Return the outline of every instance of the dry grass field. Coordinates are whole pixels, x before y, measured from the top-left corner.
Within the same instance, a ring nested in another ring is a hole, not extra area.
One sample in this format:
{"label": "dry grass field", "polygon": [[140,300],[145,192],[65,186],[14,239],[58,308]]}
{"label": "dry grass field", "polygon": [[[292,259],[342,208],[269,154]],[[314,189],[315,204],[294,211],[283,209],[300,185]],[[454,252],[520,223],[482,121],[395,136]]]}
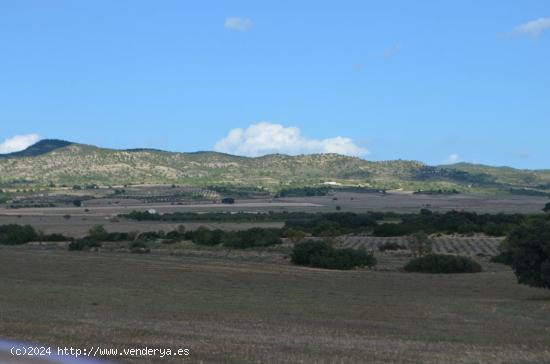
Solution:
{"label": "dry grass field", "polygon": [[[80,253],[55,250],[38,250],[24,247],[0,247],[0,337],[53,345],[124,347],[186,347],[192,351],[188,362],[199,363],[465,363],[550,363],[550,292],[518,285],[511,271],[502,266],[480,274],[450,275],[429,275],[361,270],[345,272],[300,268],[286,264],[217,257],[142,255],[107,253]],[[127,358],[118,361],[144,363],[181,362],[180,358]]]}

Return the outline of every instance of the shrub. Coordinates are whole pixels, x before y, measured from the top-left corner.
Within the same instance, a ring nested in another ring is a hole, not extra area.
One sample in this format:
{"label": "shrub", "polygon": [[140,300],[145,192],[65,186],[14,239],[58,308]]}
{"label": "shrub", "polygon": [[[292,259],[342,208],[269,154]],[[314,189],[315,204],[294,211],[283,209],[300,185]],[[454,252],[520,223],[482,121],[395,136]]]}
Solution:
{"label": "shrub", "polygon": [[371,267],[376,264],[376,260],[373,255],[363,250],[347,249],[334,249],[331,245],[324,241],[310,241],[296,244],[291,255],[291,259],[294,264],[299,265],[330,269],[348,270],[358,267]]}
{"label": "shrub", "polygon": [[205,245],[212,246],[220,244],[222,241],[222,237],[224,233],[222,230],[210,230],[204,227],[199,227],[197,230],[193,231],[191,235],[192,235],[191,240],[195,243],[201,245]]}
{"label": "shrub", "polygon": [[301,241],[305,238],[306,234],[303,231],[295,229],[288,229],[284,231],[284,236],[288,238],[292,243],[297,243]]}
{"label": "shrub", "polygon": [[509,253],[507,252],[502,252],[497,255],[492,257],[491,256],[490,262],[495,263],[497,263],[507,265],[511,265],[511,257]]}
{"label": "shrub", "polygon": [[90,240],[99,241],[103,241],[108,240],[109,234],[106,230],[102,225],[97,225],[93,227],[88,231],[88,236]]}
{"label": "shrub", "polygon": [[153,241],[159,239],[161,239],[165,237],[165,235],[164,231],[161,230],[157,232],[153,231],[152,231],[140,233],[137,236],[138,239],[149,241]]}
{"label": "shrub", "polygon": [[415,227],[408,226],[404,224],[384,223],[375,227],[373,231],[373,236],[384,237],[402,236],[410,234],[415,231]]}
{"label": "shrub", "polygon": [[77,239],[71,242],[68,247],[69,251],[87,251],[93,248],[97,248],[101,247],[101,243],[98,241],[87,238],[83,238],[81,239]]}
{"label": "shrub", "polygon": [[411,235],[410,238],[409,247],[412,252],[414,256],[419,257],[423,256],[432,252],[432,242],[424,231],[420,231]]}
{"label": "shrub", "polygon": [[[105,234],[102,239],[99,240],[112,242],[119,241],[124,241],[133,240],[130,235],[132,235],[131,234],[123,232],[113,232]],[[96,236],[100,238],[100,235]]]}
{"label": "shrub", "polygon": [[328,269],[348,270],[356,267],[375,266],[376,261],[373,255],[367,253],[366,251],[347,248],[345,249],[331,249],[322,253],[322,254],[313,256],[311,259],[311,266]]}
{"label": "shrub", "polygon": [[530,224],[515,228],[506,241],[506,253],[509,257],[509,262],[515,273],[520,283],[535,287],[550,288],[550,221],[538,220]]}
{"label": "shrub", "polygon": [[387,251],[406,250],[407,248],[397,243],[384,243],[378,247],[378,250],[382,252]]}
{"label": "shrub", "polygon": [[38,234],[32,226],[28,225],[9,224],[0,226],[0,244],[9,245],[19,245],[24,244],[28,242],[37,240]]}
{"label": "shrub", "polygon": [[330,250],[331,248],[327,242],[323,241],[312,241],[314,240],[301,243],[295,245],[291,256],[291,260],[294,264],[299,265],[309,266],[312,264],[311,260],[314,256],[319,255],[324,251]]}
{"label": "shrub", "polygon": [[253,228],[248,230],[238,231],[233,233],[229,232],[224,234],[223,241],[224,246],[231,248],[244,249],[254,247],[264,247],[282,244],[280,237],[280,229]]}
{"label": "shrub", "polygon": [[141,254],[150,253],[150,249],[148,246],[146,241],[140,240],[135,240],[137,241],[130,242],[129,245],[130,252],[135,253]]}
{"label": "shrub", "polygon": [[468,257],[460,256],[436,254],[430,254],[425,256],[413,259],[404,267],[404,270],[408,272],[429,273],[472,273],[481,272],[482,269],[479,263]]}
{"label": "shrub", "polygon": [[41,241],[48,242],[62,242],[71,240],[72,239],[60,234],[55,233],[53,234],[40,235],[39,238]]}

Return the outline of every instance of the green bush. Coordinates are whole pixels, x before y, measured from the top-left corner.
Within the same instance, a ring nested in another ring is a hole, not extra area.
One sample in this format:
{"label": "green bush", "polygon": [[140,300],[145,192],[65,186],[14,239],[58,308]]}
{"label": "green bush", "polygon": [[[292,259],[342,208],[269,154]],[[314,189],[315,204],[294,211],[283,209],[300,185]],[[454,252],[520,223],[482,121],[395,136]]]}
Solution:
{"label": "green bush", "polygon": [[197,244],[211,246],[222,244],[226,247],[230,248],[243,249],[254,247],[263,247],[275,245],[283,243],[280,237],[282,234],[282,230],[278,229],[254,228],[241,231],[234,231],[210,230],[204,227],[199,227],[199,229],[192,231],[188,231],[183,234],[184,238],[192,241]]}
{"label": "green bush", "polygon": [[69,244],[68,249],[70,251],[87,251],[93,248],[97,248],[101,247],[101,243],[100,242],[86,237],[87,238],[77,239],[73,241]]}
{"label": "green bush", "polygon": [[313,257],[320,254],[325,251],[332,249],[328,243],[324,241],[311,240],[294,245],[293,251],[291,256],[291,260],[294,264],[298,265],[311,266]]}
{"label": "green bush", "polygon": [[277,229],[253,228],[251,229],[234,232],[225,232],[223,239],[224,246],[231,248],[244,249],[254,247],[264,247],[282,244],[280,237],[281,231]]}
{"label": "green bush", "polygon": [[104,225],[97,225],[93,227],[88,231],[88,238],[92,240],[99,241],[104,241],[108,240],[109,236],[109,234],[103,226]]}
{"label": "green bush", "polygon": [[508,265],[510,266],[512,263],[511,257],[509,253],[507,252],[502,252],[497,255],[492,257],[491,256],[490,262],[495,263],[501,264]]}
{"label": "green bush", "polygon": [[482,269],[479,263],[470,258],[462,256],[435,254],[430,254],[425,256],[413,259],[404,267],[404,270],[408,272],[429,273],[474,273],[481,272]]}
{"label": "green bush", "polygon": [[156,232],[155,231],[143,232],[138,234],[138,239],[149,241],[153,241],[158,239],[162,239],[166,236],[165,235],[164,231],[160,230]]}
{"label": "green bush", "polygon": [[322,268],[329,269],[347,270],[359,267],[371,267],[376,264],[376,260],[374,256],[363,250],[347,249],[335,249],[326,242],[322,241],[310,241],[296,244],[291,255],[291,259],[294,264],[299,265]]}
{"label": "green bush", "polygon": [[413,234],[409,237],[409,247],[414,256],[417,257],[423,256],[432,253],[432,248],[433,242],[429,237],[424,231],[420,231]]}
{"label": "green bush", "polygon": [[378,247],[378,250],[382,252],[389,251],[404,250],[408,249],[406,247],[401,245],[397,243],[384,243]]}
{"label": "green bush", "polygon": [[72,239],[61,234],[59,234],[53,233],[55,234],[51,234],[41,235],[39,236],[39,240],[45,242],[62,242],[71,240]]}
{"label": "green bush", "polygon": [[0,226],[0,244],[9,245],[19,245],[24,244],[31,241],[36,241],[38,238],[38,234],[32,226],[28,225],[9,224]]}
{"label": "green bush", "polygon": [[150,249],[148,246],[146,241],[140,240],[135,240],[137,241],[130,242],[129,245],[130,252],[135,253],[141,254],[150,253]]}
{"label": "green bush", "polygon": [[506,248],[505,252],[509,258],[509,262],[515,273],[520,283],[535,287],[550,288],[550,221],[538,220],[530,224],[519,227],[512,232],[506,241]]}
{"label": "green bush", "polygon": [[213,246],[222,243],[222,237],[225,233],[221,230],[210,230],[204,227],[200,227],[191,233],[191,240],[195,243],[201,245]]}

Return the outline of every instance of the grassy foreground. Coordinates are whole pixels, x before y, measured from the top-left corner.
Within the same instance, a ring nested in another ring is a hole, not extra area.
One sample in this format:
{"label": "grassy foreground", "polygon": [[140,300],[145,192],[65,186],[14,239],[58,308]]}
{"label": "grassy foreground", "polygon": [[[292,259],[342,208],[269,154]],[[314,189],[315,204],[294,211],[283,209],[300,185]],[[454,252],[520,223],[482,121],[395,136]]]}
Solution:
{"label": "grassy foreground", "polygon": [[[430,275],[361,271],[341,272],[318,270],[275,264],[223,259],[118,254],[70,253],[62,251],[38,251],[14,247],[0,248],[0,337],[40,343],[44,345],[126,347],[183,347],[191,350],[189,362],[222,363],[276,362],[311,363],[550,363],[550,292],[518,285],[510,271],[460,275]],[[181,362],[181,358],[121,358],[122,362]]]}

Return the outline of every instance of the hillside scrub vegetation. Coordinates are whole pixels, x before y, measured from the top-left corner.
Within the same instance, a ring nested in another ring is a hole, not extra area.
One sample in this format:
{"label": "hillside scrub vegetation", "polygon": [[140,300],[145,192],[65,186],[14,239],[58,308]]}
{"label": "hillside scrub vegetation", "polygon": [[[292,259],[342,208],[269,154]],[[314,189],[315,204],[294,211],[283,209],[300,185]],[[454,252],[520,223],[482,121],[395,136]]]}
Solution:
{"label": "hillside scrub vegetation", "polygon": [[[549,171],[526,171],[508,168],[499,168],[462,163],[450,166],[430,166],[420,162],[399,160],[375,162],[332,153],[294,156],[282,155],[272,155],[250,158],[213,152],[175,153],[150,149],[115,150],[56,140],[41,141],[22,151],[0,156],[0,186],[8,188],[20,187],[27,188],[57,186],[90,186],[99,185],[110,186],[134,184],[175,184],[201,187],[218,186],[231,190],[244,189],[254,193],[252,185],[262,193],[266,191],[276,191],[286,184],[288,189],[305,187],[322,190],[325,186],[320,184],[324,181],[338,181],[344,185],[369,185],[368,190],[380,191],[401,188],[411,191],[424,191],[455,190],[459,192],[479,192],[497,189],[506,193],[548,193],[550,175]],[[239,186],[227,186],[228,181],[239,181]],[[288,191],[293,194],[312,191]],[[237,196],[231,193],[226,196]],[[137,165],[141,168],[131,168]]]}
{"label": "hillside scrub vegetation", "polygon": [[276,196],[277,197],[304,197],[321,196],[325,196],[329,194],[332,190],[331,188],[327,187],[298,187],[294,188],[285,188],[280,190]]}
{"label": "hillside scrub vegetation", "polygon": [[413,259],[406,264],[404,268],[405,272],[430,273],[436,274],[445,273],[476,273],[482,271],[481,265],[469,257],[451,255],[437,254],[430,254]]}
{"label": "hillside scrub vegetation", "polygon": [[348,270],[360,267],[373,267],[377,263],[375,258],[372,254],[368,253],[364,250],[348,249],[338,249],[334,248],[326,241],[313,240],[296,244],[293,249],[291,256],[291,261],[297,265],[329,269]]}

